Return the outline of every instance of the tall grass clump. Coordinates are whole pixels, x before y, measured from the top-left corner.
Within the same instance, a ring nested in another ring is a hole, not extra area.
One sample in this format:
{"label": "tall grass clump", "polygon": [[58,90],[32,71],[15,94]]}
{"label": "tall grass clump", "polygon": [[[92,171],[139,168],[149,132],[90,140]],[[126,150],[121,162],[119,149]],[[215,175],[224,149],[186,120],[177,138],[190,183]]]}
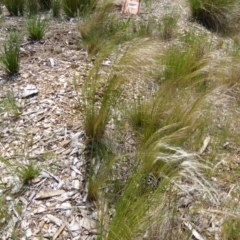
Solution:
{"label": "tall grass clump", "polygon": [[168,137],[174,139],[174,133],[161,139],[161,134],[156,132],[150,140],[151,143],[147,149],[139,152],[137,160],[138,164],[134,172],[126,184],[123,194],[116,205],[116,212],[110,225],[106,235],[106,239],[136,239],[140,236],[144,236],[147,239],[185,239],[193,233],[182,228],[181,219],[184,214],[186,222],[191,222],[191,216],[194,214],[199,214],[198,210],[193,208],[186,208],[182,212],[180,206],[181,198],[186,198],[191,191],[195,191],[205,195],[205,199],[211,199],[214,203],[215,189],[203,174],[204,169],[208,169],[208,165],[202,164],[199,160],[197,154],[188,152],[181,148],[168,144]]}
{"label": "tall grass clump", "polygon": [[[119,181],[121,188],[116,199],[110,199],[109,206],[115,210],[111,220],[102,221],[102,239],[187,239],[192,236],[192,232],[181,224],[182,216],[190,225],[193,221],[192,216],[198,216],[202,213],[197,207],[204,208],[204,201],[210,201],[214,205],[217,201],[214,187],[205,175],[209,170],[210,163],[204,162],[197,153],[202,145],[208,121],[208,107],[211,103],[207,98],[213,94],[195,88],[195,81],[184,80],[189,78],[189,71],[183,74],[179,74],[181,80],[178,87],[173,86],[174,78],[169,77],[162,81],[158,89],[154,89],[154,95],[140,95],[132,101],[128,101],[129,109],[126,113],[126,119],[130,126],[135,149],[131,157],[135,159],[127,166],[129,173],[126,181]],[[136,62],[138,62],[137,72],[141,73],[144,68],[150,70],[157,58],[152,57],[148,62],[150,48],[158,49],[154,42],[136,44],[136,40],[133,48],[123,56],[119,72],[131,81],[132,77],[128,71],[129,67],[133,75]],[[193,195],[199,200],[191,203],[191,208],[182,204],[183,199],[187,200],[191,191],[198,193]],[[145,58],[140,66],[139,53],[145,53]],[[114,189],[113,183],[120,179],[113,179],[112,185],[106,185],[106,189]],[[200,81],[205,81],[203,74]],[[142,51],[134,49],[143,47]],[[190,41],[188,36],[187,40],[187,46]],[[164,59],[165,53],[160,57]],[[135,62],[133,57],[138,58]],[[204,200],[200,197],[204,195]]]}
{"label": "tall grass clump", "polygon": [[25,0],[4,0],[4,3],[7,9],[10,14],[11,15],[15,16],[22,15],[24,14],[24,10]]}
{"label": "tall grass clump", "polygon": [[26,25],[30,41],[31,40],[41,40],[44,36],[48,26],[48,20],[46,19],[42,19],[41,16],[35,16],[28,18]]}
{"label": "tall grass clump", "polygon": [[176,32],[176,28],[178,17],[174,15],[167,15],[163,17],[161,21],[162,21],[162,28],[161,35],[164,40],[170,40],[176,35],[175,30]]}
{"label": "tall grass clump", "polygon": [[231,32],[234,29],[236,29],[236,24],[238,23],[239,19],[240,2],[237,0],[188,0],[188,1],[190,5],[192,17],[198,22],[210,30],[220,33],[226,34]]}
{"label": "tall grass clump", "polygon": [[[113,115],[113,111],[119,103],[119,98],[121,94],[122,90],[123,79],[114,74],[111,74],[103,79],[98,75],[99,65],[97,58],[95,64],[80,90],[81,96],[79,100],[80,111],[82,112],[83,120],[83,127],[87,138],[86,140],[89,156],[91,158],[90,169],[88,179],[88,201],[97,201],[99,194],[99,190],[102,186],[108,180],[112,164],[114,160],[114,155],[111,149],[111,140],[107,134],[108,124]],[[75,78],[75,87],[77,90],[77,82]]]}
{"label": "tall grass clump", "polygon": [[113,47],[125,40],[129,38],[126,33],[129,25],[129,21],[123,21],[118,19],[116,14],[114,13],[114,9],[112,4],[108,3],[103,3],[103,5],[97,7],[93,14],[89,16],[85,16],[83,20],[79,25],[79,29],[81,37],[81,45],[91,54],[96,54],[103,46],[104,49]]}
{"label": "tall grass clump", "polygon": [[[179,134],[179,138],[176,137],[174,143],[180,145],[185,144],[189,146],[191,150],[197,151],[200,147],[201,142],[206,128],[207,116],[204,108],[208,105],[203,100],[207,95],[195,89],[194,84],[189,84],[187,88],[189,92],[186,92],[185,88],[180,89],[172,86],[172,83],[168,82],[164,82],[154,97],[146,100],[142,100],[138,103],[130,104],[128,112],[129,112],[128,116],[129,122],[133,130],[136,143],[143,148],[147,147],[150,138],[160,129],[162,129],[161,134],[161,138],[174,132]],[[191,137],[190,146],[186,141],[190,139],[188,136],[192,136]],[[182,129],[186,132],[183,135]]]}
{"label": "tall grass clump", "polygon": [[15,74],[19,72],[20,60],[19,54],[20,52],[20,40],[19,35],[15,32],[13,32],[9,34],[6,40],[3,44],[3,51],[0,58],[0,62],[1,62],[3,67],[7,74],[11,75]]}
{"label": "tall grass clump", "polygon": [[38,0],[26,0],[26,10],[28,15],[31,16],[37,15],[39,11],[39,5]]}
{"label": "tall grass clump", "polygon": [[166,81],[171,81],[174,85],[178,87],[182,87],[186,86],[190,82],[195,82],[197,86],[199,82],[203,83],[202,80],[206,75],[206,71],[203,69],[206,65],[206,53],[207,45],[203,46],[201,40],[205,39],[194,34],[189,33],[185,38],[185,43],[181,44],[178,46],[171,45],[166,51],[165,54],[160,61],[162,61],[163,67],[159,74],[158,78],[157,78],[160,83]]}
{"label": "tall grass clump", "polygon": [[141,18],[141,19],[137,21],[133,19],[129,19],[128,22],[128,26],[126,34],[128,34],[128,39],[139,38],[141,38],[146,37],[154,39],[158,38],[166,40],[171,40],[176,34],[176,26],[178,18],[177,16],[173,15],[166,15],[161,19],[157,19],[153,17],[149,17],[148,19]]}
{"label": "tall grass clump", "polygon": [[57,17],[55,18],[59,17],[61,8],[61,3],[62,5],[61,0],[51,0],[51,5],[53,17]]}
{"label": "tall grass clump", "polygon": [[85,14],[93,11],[96,7],[98,0],[63,0],[62,5],[63,5],[63,9],[67,17],[75,17],[78,13],[81,15],[85,15]]}
{"label": "tall grass clump", "polygon": [[[110,119],[112,107],[114,107],[117,103],[118,98],[122,90],[121,88],[122,80],[115,75],[110,77],[104,84],[102,91],[97,81],[97,77],[90,82],[86,82],[83,91],[83,101],[82,105],[84,114],[84,128],[85,132],[91,143],[99,142],[103,139],[106,129],[108,123]],[[102,96],[99,99],[99,94]]]}

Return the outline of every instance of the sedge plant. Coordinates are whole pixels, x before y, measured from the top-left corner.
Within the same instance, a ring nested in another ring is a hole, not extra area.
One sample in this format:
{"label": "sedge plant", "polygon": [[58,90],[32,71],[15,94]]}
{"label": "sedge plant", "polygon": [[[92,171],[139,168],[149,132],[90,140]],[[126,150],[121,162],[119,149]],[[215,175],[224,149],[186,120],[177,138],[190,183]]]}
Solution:
{"label": "sedge plant", "polygon": [[162,19],[162,26],[161,37],[165,40],[171,40],[176,34],[176,28],[178,17],[172,14],[173,15],[165,15]]}
{"label": "sedge plant", "polygon": [[39,4],[37,0],[26,0],[26,10],[28,15],[31,16],[37,15],[37,14],[39,11]]}
{"label": "sedge plant", "polygon": [[11,15],[15,16],[22,15],[24,14],[25,0],[4,0],[4,3],[7,9],[10,14]]}
{"label": "sedge plant", "polygon": [[123,82],[118,76],[114,75],[109,77],[104,88],[100,101],[97,100],[98,96],[99,86],[97,82],[97,79],[93,79],[93,81],[90,85],[90,82],[86,82],[83,91],[84,100],[83,104],[84,118],[84,125],[85,133],[92,143],[100,141],[104,136],[108,122],[109,122],[111,114],[111,108],[116,105],[118,97],[120,96],[121,90],[121,86]]}
{"label": "sedge plant", "polygon": [[59,18],[61,7],[61,0],[51,0],[51,5],[53,17],[57,18],[58,16]]}
{"label": "sedge plant", "polygon": [[28,18],[26,25],[29,37],[29,39],[35,41],[43,39],[44,36],[46,32],[48,25],[48,21],[46,19],[42,19],[41,16],[35,16]]}
{"label": "sedge plant", "polygon": [[239,20],[239,16],[240,2],[237,0],[188,0],[190,7],[192,16],[194,20],[195,20],[207,28],[215,32],[220,33],[226,34],[230,33],[234,29],[236,29],[236,25],[237,25]]}
{"label": "sedge plant", "polygon": [[86,49],[90,55],[93,55],[100,51],[103,47],[103,51],[106,51],[106,48],[113,48],[120,43],[129,39],[130,37],[127,31],[130,23],[130,21],[119,20],[117,16],[114,12],[113,5],[105,1],[102,5],[98,6],[92,15],[88,15],[84,17],[83,21],[79,25],[79,31],[81,36],[81,40],[80,42],[82,47]]}
{"label": "sedge plant", "polygon": [[[160,139],[161,133],[160,129],[149,140],[151,142],[146,150],[139,152],[136,162],[136,169],[126,184],[123,194],[116,205],[116,212],[110,224],[106,239],[136,239],[139,235],[143,236],[147,239],[184,239],[188,233],[191,235],[191,232],[186,233],[181,227],[181,218],[182,212],[178,210],[178,206],[181,196],[185,195],[191,189],[204,193],[210,200],[215,194],[215,189],[202,173],[202,170],[209,167],[199,162],[197,154],[193,153],[187,153],[184,149],[168,144],[168,141],[173,138],[174,133]],[[147,180],[150,172],[157,180],[153,187]],[[191,209],[185,210],[185,215],[191,222]],[[157,229],[158,235],[153,234]],[[186,180],[185,184],[182,179]]]}
{"label": "sedge plant", "polygon": [[3,45],[3,51],[0,58],[0,61],[6,73],[10,75],[13,75],[19,72],[20,63],[20,59],[19,55],[20,51],[20,39],[18,33],[14,32],[11,32],[7,37],[7,38]]}
{"label": "sedge plant", "polygon": [[[167,49],[164,56],[159,60],[163,63],[163,68],[158,75],[157,80],[161,83],[165,81],[171,81],[174,86],[179,87],[184,87],[189,84],[194,83],[200,88],[204,88],[204,82],[201,80],[206,77],[206,73],[203,66],[206,66],[206,52],[208,45],[203,46],[202,41],[204,40],[204,36],[198,36],[194,34],[190,33],[186,35],[181,46],[175,47],[177,46],[172,45]],[[201,83],[203,84],[199,84],[199,80]]]}
{"label": "sedge plant", "polygon": [[63,9],[67,17],[75,17],[77,14],[84,15],[91,12],[95,9],[98,2],[98,0],[63,0],[62,3]]}
{"label": "sedge plant", "polygon": [[[113,73],[103,79],[98,73],[101,65],[102,57],[101,53],[96,60],[92,70],[90,72],[81,89],[81,99],[79,99],[79,105],[83,114],[83,126],[87,139],[87,144],[91,160],[89,176],[88,195],[88,199],[92,201],[97,199],[99,194],[99,189],[108,178],[112,163],[114,162],[114,155],[111,148],[110,140],[106,134],[108,128],[108,124],[112,116],[113,112],[119,102],[119,98],[122,92],[122,87],[124,80],[115,74]],[[75,78],[74,84],[77,90],[77,82]]]}

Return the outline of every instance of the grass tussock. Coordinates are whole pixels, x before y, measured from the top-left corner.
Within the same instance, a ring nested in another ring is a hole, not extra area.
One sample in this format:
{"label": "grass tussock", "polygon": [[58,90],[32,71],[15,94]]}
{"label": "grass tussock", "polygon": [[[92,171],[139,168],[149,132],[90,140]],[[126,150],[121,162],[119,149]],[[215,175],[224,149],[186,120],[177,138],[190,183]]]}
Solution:
{"label": "grass tussock", "polygon": [[169,40],[173,39],[176,35],[176,27],[178,18],[179,17],[172,14],[173,15],[167,15],[162,18],[162,31],[161,35],[164,40]]}
{"label": "grass tussock", "polygon": [[209,47],[207,45],[203,45],[202,42],[204,38],[196,35],[192,33],[188,33],[185,37],[184,42],[182,46],[175,46],[173,45],[169,47],[165,53],[164,57],[162,59],[163,69],[160,73],[157,79],[160,83],[167,81],[171,81],[174,86],[178,87],[182,87],[186,86],[195,82],[196,84],[203,79],[207,77],[204,70],[204,66],[206,66],[206,53]]}
{"label": "grass tussock", "polygon": [[3,2],[7,9],[10,15],[15,16],[22,15],[24,14],[25,0],[4,0],[4,2]]}
{"label": "grass tussock", "polygon": [[98,53],[101,48],[105,49],[108,44],[108,48],[114,47],[118,44],[123,41],[126,36],[124,33],[128,25],[128,20],[127,22],[119,20],[114,12],[113,4],[108,3],[104,3],[103,5],[98,7],[91,16],[86,16],[79,26],[79,29],[81,37],[81,44],[86,50],[87,48],[88,53],[92,55]]}
{"label": "grass tussock", "polygon": [[174,38],[176,31],[177,16],[172,15],[168,15],[164,16],[161,20],[152,17],[148,19],[141,18],[137,21],[129,17],[128,19],[119,19],[119,16],[115,13],[114,6],[107,2],[104,4],[96,8],[93,15],[85,17],[79,26],[79,30],[81,37],[81,46],[85,48],[91,54],[95,54],[103,49],[104,52],[107,44],[109,48],[113,48],[119,45],[134,39],[146,38],[153,39],[159,39],[170,40]]}
{"label": "grass tussock", "polygon": [[[206,136],[217,134],[223,144],[228,133],[215,132],[214,122],[215,110],[227,103],[226,94],[237,81],[238,77],[230,77],[232,81],[227,79],[216,82],[216,78],[225,78],[222,67],[218,72],[214,71],[217,64],[223,64],[223,61],[212,63],[210,51],[216,51],[205,36],[190,31],[178,38],[179,46],[173,41],[168,43],[168,47],[164,49],[158,46],[162,45],[154,39],[150,39],[129,41],[127,46],[112,70],[119,77],[125,79],[122,89],[133,87],[121,93],[129,102],[120,109],[124,114],[123,120],[127,123],[134,145],[131,153],[122,151],[123,157],[115,155],[112,159],[123,159],[128,155],[127,159],[131,159],[131,166],[128,162],[128,174],[124,180],[113,170],[118,161],[120,168],[124,165],[124,160],[110,160],[111,164],[105,164],[106,155],[97,154],[98,160],[94,159],[93,169],[89,185],[90,198],[96,202],[101,209],[99,217],[102,239],[138,239],[139,236],[143,236],[147,239],[183,239],[193,237],[192,226],[204,218],[209,221],[210,216],[201,213],[209,207],[218,208],[220,202],[224,205],[223,200],[219,198],[219,190],[216,183],[212,181],[211,176],[215,174],[213,170],[213,162],[217,154],[217,149],[211,146],[217,142]],[[110,217],[104,217],[110,209],[114,209],[114,214]],[[100,88],[96,87],[90,95],[94,97]],[[205,147],[206,139],[210,139],[211,148]],[[115,104],[109,108],[119,110]],[[106,154],[108,146],[104,145]],[[192,195],[194,199],[188,202]],[[184,225],[181,223],[184,215]],[[91,92],[90,87],[85,90]],[[100,145],[97,149],[104,149]],[[105,128],[104,133],[110,130]],[[209,149],[214,149],[208,154]],[[92,124],[91,129],[95,129]],[[104,203],[104,208],[100,206]]]}
{"label": "grass tussock", "polygon": [[[153,239],[183,239],[186,233],[181,228],[180,220],[183,213],[178,211],[181,197],[186,196],[187,192],[194,190],[206,194],[205,197],[213,200],[215,195],[215,191],[211,184],[204,176],[202,172],[207,166],[200,163],[198,157],[195,153],[189,153],[180,148],[171,146],[165,143],[166,139],[154,141],[150,148],[142,154],[138,155],[139,165],[132,176],[127,183],[120,201],[116,204],[116,213],[110,225],[107,239],[136,239],[139,234],[143,235],[147,238],[153,237]],[[156,180],[154,184],[148,182],[148,175],[151,171]],[[192,213],[189,211],[184,214],[190,218]],[[158,235],[154,236],[156,230]],[[185,185],[186,182],[190,183]]]}
{"label": "grass tussock", "polygon": [[99,0],[62,0],[62,4],[63,8],[64,11],[68,18],[69,17],[74,17],[78,14],[79,15],[85,15],[94,11],[97,5],[98,1]]}
{"label": "grass tussock", "polygon": [[20,50],[20,39],[19,35],[15,32],[11,32],[8,36],[6,40],[3,45],[3,51],[0,57],[0,61],[6,73],[10,75],[13,75],[19,72],[20,64],[20,60],[19,56]]}
{"label": "grass tussock", "polygon": [[26,25],[29,37],[29,39],[34,41],[43,39],[44,36],[46,32],[48,25],[48,21],[46,19],[42,19],[41,16],[31,16],[27,21]]}
{"label": "grass tussock", "polygon": [[60,15],[60,13],[62,5],[61,0],[51,0],[51,5],[53,17],[58,18]]}
{"label": "grass tussock", "polygon": [[218,33],[228,34],[235,30],[239,20],[239,13],[240,5],[238,0],[188,0],[190,7],[193,19],[194,19],[201,24],[210,30],[211,30]]}
{"label": "grass tussock", "polygon": [[104,136],[107,124],[110,119],[111,115],[111,110],[117,103],[118,98],[121,92],[122,80],[115,76],[111,76],[107,81],[102,88],[101,92],[99,97],[99,90],[101,89],[95,79],[91,84],[87,82],[85,88],[84,86],[83,99],[84,99],[83,106],[84,111],[85,115],[84,120],[84,126],[85,132],[87,136],[91,142],[97,142],[101,140]]}
{"label": "grass tussock", "polygon": [[37,0],[26,0],[26,9],[29,16],[34,16],[38,14],[39,12],[39,4]]}

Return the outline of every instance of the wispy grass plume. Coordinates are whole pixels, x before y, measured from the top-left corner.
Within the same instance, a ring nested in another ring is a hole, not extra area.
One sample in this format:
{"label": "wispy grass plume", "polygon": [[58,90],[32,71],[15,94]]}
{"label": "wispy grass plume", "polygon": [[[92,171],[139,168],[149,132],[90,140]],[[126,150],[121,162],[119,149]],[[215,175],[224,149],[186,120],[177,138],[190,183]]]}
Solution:
{"label": "wispy grass plume", "polygon": [[[204,175],[202,171],[209,166],[200,163],[197,154],[187,152],[182,148],[171,146],[166,143],[167,138],[161,140],[159,138],[153,141],[151,146],[143,152],[138,155],[139,164],[131,177],[126,185],[124,192],[116,207],[116,213],[110,225],[109,231],[107,235],[107,239],[136,239],[139,235],[144,236],[148,239],[181,239],[186,234],[185,230],[181,227],[181,218],[183,213],[179,209],[181,198],[188,195],[191,190],[205,195],[205,197],[214,201],[216,192],[214,188]],[[193,213],[190,208],[183,211],[187,221],[191,221],[191,216]],[[147,180],[150,172],[156,180],[154,186],[151,186],[152,183]],[[158,235],[154,236],[154,230]]]}

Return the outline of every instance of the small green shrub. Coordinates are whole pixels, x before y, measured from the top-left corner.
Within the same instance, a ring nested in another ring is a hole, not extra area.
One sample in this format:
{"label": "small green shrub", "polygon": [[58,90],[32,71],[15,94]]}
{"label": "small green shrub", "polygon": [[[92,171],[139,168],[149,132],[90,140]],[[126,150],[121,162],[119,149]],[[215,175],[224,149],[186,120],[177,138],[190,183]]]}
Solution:
{"label": "small green shrub", "polygon": [[20,14],[21,15],[23,15],[24,11],[25,0],[4,0],[4,3],[7,9],[10,14],[10,15],[17,16]]}
{"label": "small green shrub", "polygon": [[48,26],[48,21],[46,19],[42,19],[39,15],[38,17],[30,17],[27,21],[27,29],[30,40],[41,40],[44,36]]}
{"label": "small green shrub", "polygon": [[2,64],[6,73],[12,75],[18,73],[19,69],[20,61],[19,55],[20,51],[20,42],[19,35],[15,32],[11,32],[13,33],[10,33],[3,45],[3,52],[1,56],[0,61]]}
{"label": "small green shrub", "polygon": [[188,1],[190,5],[192,17],[198,22],[207,28],[211,30],[219,33],[223,33],[225,34],[231,32],[232,29],[236,27],[236,25],[239,20],[239,14],[240,4],[238,0],[188,0]]}
{"label": "small green shrub", "polygon": [[51,5],[53,16],[53,17],[57,17],[55,18],[59,17],[61,8],[61,0],[51,0]]}

